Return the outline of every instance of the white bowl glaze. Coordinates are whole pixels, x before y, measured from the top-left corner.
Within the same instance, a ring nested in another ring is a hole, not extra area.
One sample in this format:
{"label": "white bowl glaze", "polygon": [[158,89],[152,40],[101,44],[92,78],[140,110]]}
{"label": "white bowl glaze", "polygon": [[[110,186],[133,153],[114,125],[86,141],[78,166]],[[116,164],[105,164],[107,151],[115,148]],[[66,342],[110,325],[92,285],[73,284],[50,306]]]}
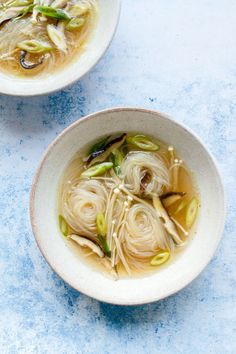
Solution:
{"label": "white bowl glaze", "polygon": [[19,96],[31,96],[51,93],[63,88],[79,79],[89,71],[99,60],[105,52],[111,42],[117,26],[119,18],[121,1],[119,0],[98,0],[99,8],[99,14],[97,23],[93,33],[87,44],[86,49],[79,57],[74,59],[69,65],[64,67],[61,71],[57,71],[53,74],[32,78],[23,78],[0,72],[0,93]]}
{"label": "white bowl glaze", "polygon": [[[188,129],[162,113],[140,109],[121,108],[102,111],[78,120],[62,132],[48,148],[40,165],[35,178],[32,189],[30,211],[33,231],[40,250],[53,269],[68,283],[77,290],[97,299],[109,303],[130,305],[147,303],[161,299],[178,291],[191,282],[206,266],[212,257],[219,242],[224,224],[225,214],[224,193],[221,179],[213,158],[201,141]],[[152,135],[176,147],[180,155],[194,172],[201,199],[201,205],[196,234],[179,257],[175,258],[172,263],[147,277],[132,279],[123,279],[115,281],[109,279],[99,272],[87,265],[67,247],[58,230],[56,204],[58,183],[61,176],[74,154],[86,144],[93,141],[103,135],[130,131],[137,131]]]}

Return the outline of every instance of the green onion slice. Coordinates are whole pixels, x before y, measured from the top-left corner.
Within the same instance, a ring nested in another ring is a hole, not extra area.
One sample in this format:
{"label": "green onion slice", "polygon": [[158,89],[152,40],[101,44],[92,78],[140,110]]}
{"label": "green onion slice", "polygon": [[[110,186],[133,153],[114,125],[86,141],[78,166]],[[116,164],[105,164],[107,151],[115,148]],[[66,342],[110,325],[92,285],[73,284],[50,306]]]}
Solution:
{"label": "green onion slice", "polygon": [[59,220],[59,226],[60,230],[65,237],[67,237],[69,233],[69,226],[66,221],[64,217],[61,215],[60,214],[58,218]]}
{"label": "green onion slice", "polygon": [[53,48],[47,43],[36,40],[26,40],[17,44],[17,47],[28,52],[29,53],[41,53],[49,51]]}
{"label": "green onion slice", "polygon": [[107,231],[107,227],[104,215],[103,213],[98,213],[96,219],[96,224],[97,228],[98,238],[100,242],[104,252],[108,257],[111,257],[111,251],[107,243],[106,238]]}
{"label": "green onion slice", "polygon": [[150,151],[156,151],[160,149],[160,146],[152,142],[147,136],[143,135],[134,135],[136,136],[131,136],[127,138],[127,142],[143,150]]}
{"label": "green onion slice", "polygon": [[85,23],[85,19],[83,18],[74,18],[70,20],[66,26],[66,29],[71,30],[78,29],[82,27]]}
{"label": "green onion slice", "polygon": [[196,218],[199,204],[197,198],[195,197],[193,197],[191,201],[189,203],[187,207],[186,214],[185,223],[186,221],[186,226],[187,228],[191,228]]}
{"label": "green onion slice", "polygon": [[161,251],[157,253],[158,254],[154,256],[151,260],[150,264],[153,266],[158,266],[164,264],[168,260],[170,256],[170,252],[168,251]]}
{"label": "green onion slice", "polygon": [[111,255],[111,251],[107,243],[106,238],[100,235],[98,235],[98,238],[101,244],[103,250],[106,256],[108,256],[110,259]]}
{"label": "green onion slice", "polygon": [[29,13],[32,12],[35,6],[35,4],[32,4],[27,7],[25,8],[24,9],[20,15],[13,19],[13,22],[16,22],[17,21]]}
{"label": "green onion slice", "polygon": [[60,9],[56,9],[52,7],[48,6],[38,6],[34,8],[36,9],[36,10],[44,15],[44,16],[52,18],[59,20],[63,20],[65,21],[70,20],[70,18],[69,16],[64,10]]}
{"label": "green onion slice", "polygon": [[98,164],[91,167],[84,171],[81,175],[81,177],[93,177],[98,176],[103,174],[113,167],[113,163],[111,162],[103,162],[105,163]]}
{"label": "green onion slice", "polygon": [[120,167],[124,158],[123,154],[117,149],[116,149],[114,150],[113,150],[110,156],[110,159],[113,164],[113,168],[117,176],[118,174],[118,177],[121,173],[121,167]]}
{"label": "green onion slice", "polygon": [[107,227],[104,215],[103,213],[98,213],[96,219],[97,233],[102,236],[105,237],[107,232]]}

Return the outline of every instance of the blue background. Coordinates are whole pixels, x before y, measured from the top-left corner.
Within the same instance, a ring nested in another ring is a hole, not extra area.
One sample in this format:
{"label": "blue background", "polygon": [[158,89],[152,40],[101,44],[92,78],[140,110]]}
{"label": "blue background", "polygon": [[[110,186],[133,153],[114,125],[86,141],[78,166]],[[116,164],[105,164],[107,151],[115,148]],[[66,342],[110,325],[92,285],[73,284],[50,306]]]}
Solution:
{"label": "blue background", "polygon": [[[0,353],[48,353],[53,354],[70,353],[165,353],[235,353],[236,343],[236,247],[235,239],[236,158],[236,47],[235,43],[236,23],[236,0],[124,0],[118,32],[109,50],[97,66],[88,75],[71,87],[52,95],[27,99],[0,96],[0,175],[0,224]],[[29,194],[34,173],[44,150],[56,135],[71,123],[82,116],[104,108],[127,105],[155,109],[168,113],[194,130],[203,140],[217,159],[224,179],[228,201],[227,222],[222,240],[213,260],[198,278],[181,292],[162,301],[148,305],[130,308],[113,306],[100,303],[73,290],[52,271],[39,253],[32,234],[28,214]]]}

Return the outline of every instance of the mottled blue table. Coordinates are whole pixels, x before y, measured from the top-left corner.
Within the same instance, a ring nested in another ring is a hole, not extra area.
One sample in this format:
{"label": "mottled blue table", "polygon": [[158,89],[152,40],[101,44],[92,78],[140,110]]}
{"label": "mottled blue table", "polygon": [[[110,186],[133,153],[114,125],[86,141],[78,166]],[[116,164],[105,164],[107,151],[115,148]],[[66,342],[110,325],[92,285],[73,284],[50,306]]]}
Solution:
{"label": "mottled blue table", "polygon": [[[52,95],[27,99],[0,96],[0,155],[1,159],[0,180],[0,224],[0,353],[48,353],[52,354],[95,353],[101,354],[146,353],[174,354],[179,353],[236,353],[236,247],[235,236],[236,164],[236,0],[124,0],[120,23],[112,45],[100,63],[88,75],[71,87]],[[33,175],[43,152],[52,139],[67,126],[80,117],[103,108],[126,105],[157,109],[167,113],[186,124],[199,134],[217,159],[224,179],[228,200],[227,224],[221,243],[211,263],[197,279],[178,294],[159,302],[139,307],[119,307],[100,303],[77,292],[64,283],[49,267],[37,249],[31,230],[28,213],[30,189]]]}

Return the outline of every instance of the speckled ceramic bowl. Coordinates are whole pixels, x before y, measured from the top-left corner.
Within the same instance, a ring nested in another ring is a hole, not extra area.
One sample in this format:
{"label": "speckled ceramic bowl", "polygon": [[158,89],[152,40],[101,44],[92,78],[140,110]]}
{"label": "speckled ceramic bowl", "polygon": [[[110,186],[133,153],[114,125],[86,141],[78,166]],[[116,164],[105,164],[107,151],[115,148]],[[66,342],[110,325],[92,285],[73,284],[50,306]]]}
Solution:
{"label": "speckled ceramic bowl", "polygon": [[[177,292],[191,282],[206,266],[212,257],[220,240],[225,218],[224,193],[220,177],[213,158],[201,141],[188,129],[162,113],[140,109],[121,108],[102,111],[78,120],[62,132],[48,148],[38,169],[33,183],[30,206],[30,214],[33,231],[38,245],[43,255],[51,266],[66,282],[79,291],[104,302],[129,305],[146,303],[158,300]],[[93,141],[103,135],[107,135],[122,131],[126,132],[133,131],[138,131],[155,136],[160,139],[175,146],[180,155],[194,172],[201,199],[201,205],[196,234],[181,255],[173,260],[169,265],[146,277],[133,279],[122,279],[118,281],[110,280],[101,273],[93,269],[72,252],[67,246],[60,234],[57,221],[57,202],[59,180],[73,155],[86,144]]]}
{"label": "speckled ceramic bowl", "polygon": [[63,70],[57,71],[50,75],[44,75],[33,78],[18,77],[0,72],[0,93],[19,96],[30,96],[46,94],[59,90],[78,80],[88,72],[99,60],[105,52],[109,45],[113,37],[118,23],[120,11],[121,0],[98,0],[99,14],[97,23],[92,35],[88,42],[84,51],[79,57],[74,59],[71,63],[63,68]]}

